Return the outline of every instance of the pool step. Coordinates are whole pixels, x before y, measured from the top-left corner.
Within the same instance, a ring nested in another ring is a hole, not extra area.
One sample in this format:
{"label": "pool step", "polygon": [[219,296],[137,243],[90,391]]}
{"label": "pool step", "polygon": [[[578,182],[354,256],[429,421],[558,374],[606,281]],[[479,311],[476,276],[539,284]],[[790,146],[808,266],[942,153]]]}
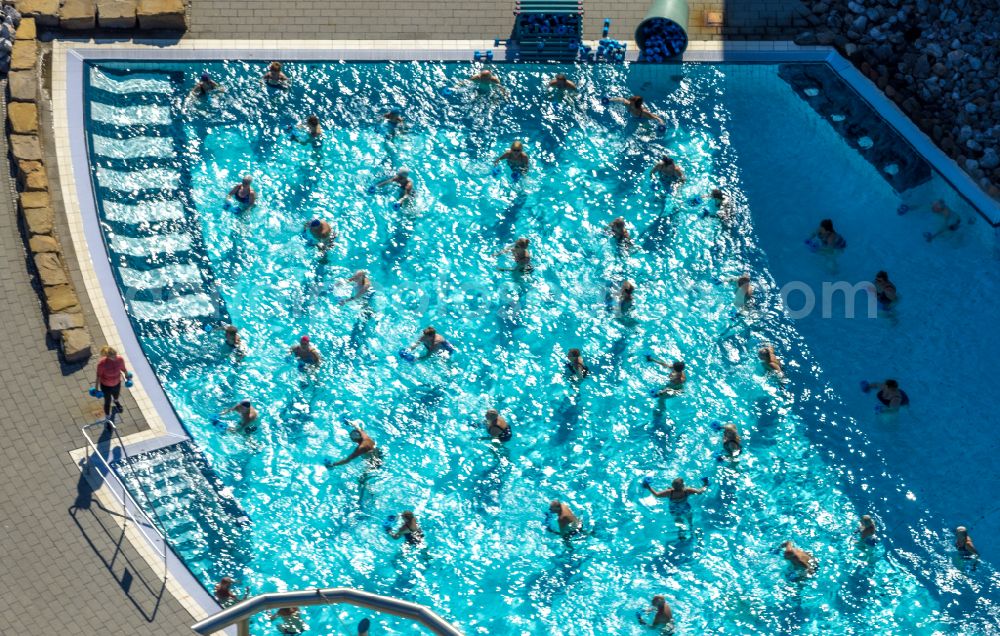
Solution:
{"label": "pool step", "polygon": [[127,75],[111,75],[95,67],[90,68],[90,86],[101,90],[120,95],[143,93],[156,93],[170,95],[175,94],[175,86],[169,77],[161,73],[131,73]]}

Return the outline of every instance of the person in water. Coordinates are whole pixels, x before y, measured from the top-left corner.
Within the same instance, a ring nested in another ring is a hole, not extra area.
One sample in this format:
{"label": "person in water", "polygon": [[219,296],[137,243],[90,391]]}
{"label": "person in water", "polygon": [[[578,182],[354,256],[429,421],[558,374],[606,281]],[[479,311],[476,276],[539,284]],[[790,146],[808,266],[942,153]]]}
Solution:
{"label": "person in water", "polygon": [[231,324],[227,324],[223,326],[223,331],[226,345],[234,349],[242,348],[242,340],[239,334],[238,328]]}
{"label": "person in water", "polygon": [[766,371],[775,373],[779,375],[783,374],[782,362],[777,358],[772,345],[767,344],[761,346],[758,350],[758,357]]}
{"label": "person in water", "polygon": [[345,458],[336,462],[326,461],[327,468],[343,465],[348,463],[359,457],[364,457],[372,467],[376,467],[379,462],[379,451],[371,437],[361,429],[358,424],[353,423],[352,428],[349,434],[351,441],[356,444],[356,448]]}
{"label": "person in water", "polygon": [[242,596],[237,595],[232,589],[235,582],[233,578],[226,576],[221,579],[214,589],[214,596],[218,603],[224,608],[231,606],[243,600],[249,596],[249,587],[245,588],[244,592]]}
{"label": "person in water", "polygon": [[924,233],[925,239],[929,242],[942,235],[954,232],[958,230],[962,223],[962,218],[958,213],[950,209],[943,201],[939,199],[933,202],[931,209],[933,213],[940,216],[942,225],[937,231]]}
{"label": "person in water", "polygon": [[634,117],[641,119],[646,119],[654,121],[659,124],[665,124],[664,120],[659,116],[650,111],[645,105],[643,97],[634,95],[626,99],[618,97],[610,99],[611,102],[624,104],[630,114]]}
{"label": "person in water", "polygon": [[493,164],[496,165],[501,161],[506,161],[510,169],[515,173],[526,173],[530,166],[530,158],[523,149],[523,143],[519,140],[515,140],[508,150],[494,160]]}
{"label": "person in water", "polygon": [[394,135],[405,131],[405,119],[401,112],[397,109],[393,109],[383,114],[382,117],[388,128],[390,135]]}
{"label": "person in water", "polygon": [[207,72],[201,75],[199,80],[191,90],[189,94],[192,97],[203,97],[214,91],[220,91],[224,90],[222,86],[213,80]]}
{"label": "person in water", "polygon": [[673,625],[673,617],[671,608],[667,603],[664,596],[657,595],[652,598],[650,607],[644,613],[654,614],[652,621],[648,624],[643,616],[643,612],[637,613],[638,622],[642,625],[650,625],[653,627],[669,627]]}
{"label": "person in water", "polygon": [[243,400],[233,406],[220,412],[219,416],[232,412],[237,413],[240,417],[240,427],[249,432],[253,432],[256,428],[255,422],[257,421],[259,415],[257,410],[253,406],[250,400]]}
{"label": "person in water", "polygon": [[858,528],[854,531],[859,537],[860,541],[868,545],[874,545],[877,543],[876,528],[874,521],[870,515],[863,515],[860,519]]}
{"label": "person in water", "polygon": [[714,188],[711,192],[708,201],[708,206],[702,214],[702,217],[707,217],[718,218],[724,227],[732,224],[732,207],[724,192],[718,188]]}
{"label": "person in water", "polygon": [[567,353],[567,359],[565,366],[569,374],[571,379],[579,381],[585,379],[589,374],[589,369],[585,363],[580,349],[576,348],[571,348]]}
{"label": "person in water", "polygon": [[562,91],[576,91],[578,87],[574,82],[568,79],[566,75],[562,73],[557,73],[555,77],[548,82],[549,87]]}
{"label": "person in water", "polygon": [[317,365],[321,364],[321,357],[318,350],[310,341],[309,336],[303,335],[300,339],[299,343],[291,347],[290,352],[299,360],[303,363]]}
{"label": "person in water", "polygon": [[624,218],[622,217],[616,217],[607,227],[607,233],[614,238],[619,247],[626,249],[632,247],[632,239]]}
{"label": "person in water", "polygon": [[753,299],[754,289],[749,274],[744,274],[738,277],[730,279],[731,283],[735,284],[734,297],[734,305],[741,309],[747,306]]}
{"label": "person in water", "polygon": [[485,414],[485,425],[489,436],[481,439],[488,439],[497,440],[501,442],[508,442],[512,437],[512,431],[510,426],[506,419],[502,417],[496,409],[488,409]]}
{"label": "person in water", "polygon": [[819,227],[810,235],[806,242],[814,251],[830,255],[843,251],[847,246],[846,240],[838,233],[835,230],[831,219],[823,219],[820,223]]}
{"label": "person in water", "polygon": [[359,270],[350,277],[344,280],[353,284],[353,291],[351,296],[340,300],[338,304],[342,305],[353,300],[360,299],[366,296],[372,290],[372,282],[368,273],[366,270]]}
{"label": "person in water", "polygon": [[507,96],[507,91],[502,85],[499,79],[488,68],[483,70],[469,77],[468,81],[472,83],[479,94],[490,94],[494,88],[498,88],[503,95]]}
{"label": "person in water", "polygon": [[401,205],[412,199],[414,186],[413,180],[409,177],[409,173],[408,169],[404,167],[399,169],[395,175],[384,180],[376,184],[375,187],[380,188],[391,183],[394,183],[399,186],[399,196],[396,202]]}
{"label": "person in water", "polygon": [[883,382],[865,383],[862,390],[866,393],[873,389],[877,390],[876,397],[880,404],[878,410],[883,413],[888,413],[897,412],[900,407],[909,405],[909,399],[906,393],[899,388],[898,382],[894,379],[888,379]]}
{"label": "person in water", "polygon": [[707,485],[700,488],[692,488],[685,485],[683,478],[679,477],[673,480],[671,487],[662,491],[656,491],[647,479],[642,480],[643,486],[657,498],[668,498],[669,504],[669,512],[674,519],[675,523],[686,522],[688,526],[692,526],[693,513],[691,505],[688,499],[691,494],[702,494],[707,491]]}
{"label": "person in water", "polygon": [[408,545],[421,545],[424,541],[424,534],[421,528],[417,522],[412,511],[406,510],[400,516],[402,524],[398,529],[394,531],[390,529],[386,532],[394,539],[404,538]]}
{"label": "person in water", "polygon": [[897,290],[895,284],[890,280],[887,272],[881,269],[875,276],[873,283],[873,288],[879,308],[887,311],[892,309],[897,300]]}
{"label": "person in water", "polygon": [[[309,141],[314,141],[318,140],[322,137],[323,133],[321,122],[318,116],[314,114],[310,114],[304,121],[299,123],[298,127],[306,131],[307,139],[300,139],[292,133],[292,138],[304,144]],[[289,126],[287,130],[292,132],[292,126]]]}
{"label": "person in water", "polygon": [[455,352],[454,346],[441,335],[437,333],[435,328],[428,326],[423,331],[419,339],[408,348],[412,351],[422,344],[429,356],[439,351],[445,351],[452,354]]}
{"label": "person in water", "polygon": [[280,633],[290,635],[296,635],[304,633],[307,629],[306,625],[298,607],[286,607],[279,609],[268,617],[270,621],[281,619],[281,623],[277,628]]}
{"label": "person in water", "polygon": [[359,622],[357,630],[358,632],[358,636],[369,636],[369,632],[371,624],[370,619],[364,618]]}
{"label": "person in water", "polygon": [[337,235],[333,230],[331,226],[327,221],[320,219],[313,219],[305,226],[313,240],[317,241],[318,247],[324,251],[328,248]]}
{"label": "person in water", "polygon": [[240,205],[246,208],[254,206],[256,202],[257,194],[252,186],[252,177],[247,175],[242,178],[241,182],[232,188],[226,196],[227,203],[231,198],[235,198]]}
{"label": "person in water", "polygon": [[795,546],[791,540],[787,540],[782,544],[783,554],[783,558],[791,564],[796,572],[805,575],[812,575],[816,569],[816,560],[811,554]]}
{"label": "person in water", "polygon": [[964,559],[968,559],[973,561],[973,569],[979,558],[979,554],[967,530],[964,526],[960,526],[955,529],[955,546],[960,556]]}
{"label": "person in water", "polygon": [[508,271],[522,273],[527,273],[532,271],[531,256],[528,248],[530,239],[523,237],[516,239],[515,243],[494,254],[494,258],[506,253],[510,253],[514,261],[514,268],[497,268],[501,271]]}
{"label": "person in water", "polygon": [[290,79],[282,72],[282,63],[278,61],[272,61],[269,65],[267,70],[262,77],[262,82],[268,86],[278,88],[287,89],[290,84]]}
{"label": "person in water", "polygon": [[664,387],[654,392],[654,397],[665,397],[678,394],[683,389],[687,379],[685,371],[686,367],[685,362],[677,360],[669,363],[651,355],[647,355],[646,360],[669,370],[668,384]]}
{"label": "person in water", "polygon": [[560,535],[564,537],[569,537],[579,532],[582,526],[580,519],[572,512],[568,505],[558,500],[552,500],[548,507],[549,516],[554,517],[559,530],[552,529],[550,522],[546,524],[546,529],[550,532]]}
{"label": "person in water", "polygon": [[634,293],[637,287],[630,281],[625,279],[622,283],[618,291],[616,304],[618,310],[621,315],[626,316],[631,313],[634,306]]}
{"label": "person in water", "polygon": [[735,424],[729,423],[723,427],[722,446],[724,451],[729,457],[734,458],[740,455],[742,451],[742,441]]}
{"label": "person in water", "polygon": [[685,181],[685,175],[681,169],[672,158],[667,155],[663,155],[654,165],[651,171],[651,175],[654,179],[658,178],[663,184],[670,185]]}

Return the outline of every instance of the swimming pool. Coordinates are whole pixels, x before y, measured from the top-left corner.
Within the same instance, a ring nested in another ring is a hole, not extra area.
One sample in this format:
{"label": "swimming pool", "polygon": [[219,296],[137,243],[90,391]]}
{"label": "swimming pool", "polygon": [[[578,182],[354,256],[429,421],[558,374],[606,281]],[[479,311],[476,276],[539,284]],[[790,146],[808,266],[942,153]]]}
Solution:
{"label": "swimming pool", "polygon": [[[669,597],[682,633],[843,632],[986,634],[996,626],[995,583],[985,562],[975,573],[951,562],[946,528],[965,522],[977,538],[996,536],[985,487],[971,486],[945,507],[922,472],[927,457],[892,448],[908,417],[956,416],[921,399],[897,421],[870,422],[871,400],[857,395],[857,379],[890,374],[868,353],[884,339],[887,320],[789,319],[778,306],[790,280],[818,285],[829,272],[801,243],[822,216],[833,217],[850,242],[836,279],[864,281],[880,267],[916,275],[920,264],[991,265],[992,231],[982,219],[921,253],[913,249],[930,220],[925,201],[941,196],[970,219],[974,213],[900,141],[836,124],[868,124],[851,94],[814,67],[805,93],[796,65],[687,65],[676,76],[634,67],[498,66],[511,99],[439,90],[470,74],[471,64],[288,63],[291,91],[264,91],[259,63],[101,63],[89,67],[88,136],[106,242],[141,344],[198,449],[160,452],[135,459],[174,547],[206,587],[228,574],[261,591],[343,584],[426,603],[471,633],[639,633],[633,613],[659,592]],[[934,395],[933,377],[905,353],[920,345],[941,353],[946,343],[907,325],[911,316],[931,314],[904,291],[891,370],[914,395]],[[642,494],[637,481],[646,474],[661,488],[679,475],[695,486],[705,475],[710,490],[694,498],[694,532],[681,538],[664,504]],[[351,449],[343,416],[361,420],[385,455],[382,468],[324,466]],[[543,529],[548,500],[562,498],[583,518],[586,535],[566,542]],[[415,551],[386,538],[381,521],[407,508],[416,511],[428,545]],[[432,323],[459,352],[410,364],[396,355]],[[688,178],[675,196],[651,188],[641,175],[663,151],[675,156]],[[223,433],[213,415],[245,397],[257,402],[261,424],[251,435]],[[685,359],[690,379],[683,395],[659,401],[648,394],[667,380],[645,355]],[[640,92],[667,118],[664,128],[632,121],[602,98]],[[776,546],[789,538],[818,557],[819,573],[807,581],[791,581]],[[516,139],[522,139],[535,164],[523,180],[492,172],[490,162]],[[369,186],[405,165],[416,180],[416,200],[395,210],[392,188],[369,193]],[[530,239],[535,271],[525,276],[496,270],[511,263],[492,255],[521,235]],[[988,471],[987,454],[932,438],[942,472],[972,462]],[[751,271],[760,297],[755,312],[734,315],[728,277]],[[722,462],[714,419],[738,423],[746,449],[738,463]],[[512,422],[515,437],[500,448],[482,439],[481,413],[492,406]],[[359,268],[370,271],[376,288],[368,305],[338,303],[350,290],[341,281]],[[251,211],[225,209],[224,194],[245,174],[251,174],[260,199]],[[330,221],[340,235],[324,260],[301,230],[313,217]],[[860,514],[875,514],[885,538],[874,550],[858,548],[850,535]],[[628,278],[638,287],[632,317],[607,311],[606,291]],[[787,384],[764,375],[754,355],[759,342],[771,342],[789,370]],[[550,100],[541,81],[561,69],[582,81],[577,98]],[[299,369],[287,349],[307,333],[326,359],[317,371]],[[732,199],[732,228],[703,215],[705,196],[717,186]],[[600,230],[620,214],[634,231],[637,249],[621,254]],[[307,610],[313,630],[334,632],[361,615],[351,611]],[[186,90],[204,69],[228,88],[204,101],[185,100]],[[566,351],[581,348],[592,374],[576,384],[562,372]],[[285,130],[314,111],[326,128],[321,144]],[[216,328],[223,321],[240,326],[248,353],[234,356]],[[409,130],[392,136],[380,116],[394,107],[405,112]],[[874,224],[917,239],[885,245],[871,234]],[[848,367],[849,339],[860,339],[866,366]],[[867,135],[876,146],[867,156],[847,143]],[[808,101],[820,95],[845,108],[842,114]],[[962,368],[989,369],[985,354]],[[894,212],[905,199],[914,213]]]}

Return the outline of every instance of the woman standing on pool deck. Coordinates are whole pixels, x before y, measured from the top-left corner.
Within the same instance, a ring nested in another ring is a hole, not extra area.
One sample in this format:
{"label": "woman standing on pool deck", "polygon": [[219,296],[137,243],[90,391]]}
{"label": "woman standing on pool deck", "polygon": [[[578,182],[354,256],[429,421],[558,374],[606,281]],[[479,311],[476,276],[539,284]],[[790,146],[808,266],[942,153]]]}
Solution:
{"label": "woman standing on pool deck", "polygon": [[123,357],[119,356],[114,348],[105,345],[101,350],[101,358],[96,367],[96,375],[95,386],[102,390],[104,401],[103,409],[105,418],[109,418],[111,414],[111,404],[113,399],[116,414],[122,412],[123,408],[119,400],[122,378],[129,380],[132,374],[127,369]]}
{"label": "woman standing on pool deck", "polygon": [[686,520],[688,526],[692,526],[693,512],[688,497],[692,494],[703,494],[707,489],[707,485],[700,488],[686,487],[683,478],[679,477],[673,480],[671,487],[662,491],[656,491],[651,485],[648,479],[644,479],[642,483],[644,487],[656,497],[661,498],[667,497],[669,501],[669,512],[674,518],[675,522]]}

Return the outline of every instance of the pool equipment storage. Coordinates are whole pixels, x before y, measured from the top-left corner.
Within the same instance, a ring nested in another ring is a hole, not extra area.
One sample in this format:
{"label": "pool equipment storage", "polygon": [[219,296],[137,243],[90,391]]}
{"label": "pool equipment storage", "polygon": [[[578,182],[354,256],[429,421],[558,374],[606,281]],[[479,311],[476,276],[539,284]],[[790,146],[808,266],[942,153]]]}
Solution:
{"label": "pool equipment storage", "polygon": [[686,50],[688,43],[687,29],[689,16],[689,8],[686,0],[654,0],[646,15],[636,28],[634,38],[640,50],[638,61],[654,63],[663,62],[678,57]]}
{"label": "pool equipment storage", "polygon": [[[515,5],[514,14],[515,20],[510,38],[504,41],[508,50],[507,59],[572,62],[577,59],[582,40],[582,20],[584,12],[582,0],[518,0]],[[497,39],[494,46],[499,46],[502,41]]]}

